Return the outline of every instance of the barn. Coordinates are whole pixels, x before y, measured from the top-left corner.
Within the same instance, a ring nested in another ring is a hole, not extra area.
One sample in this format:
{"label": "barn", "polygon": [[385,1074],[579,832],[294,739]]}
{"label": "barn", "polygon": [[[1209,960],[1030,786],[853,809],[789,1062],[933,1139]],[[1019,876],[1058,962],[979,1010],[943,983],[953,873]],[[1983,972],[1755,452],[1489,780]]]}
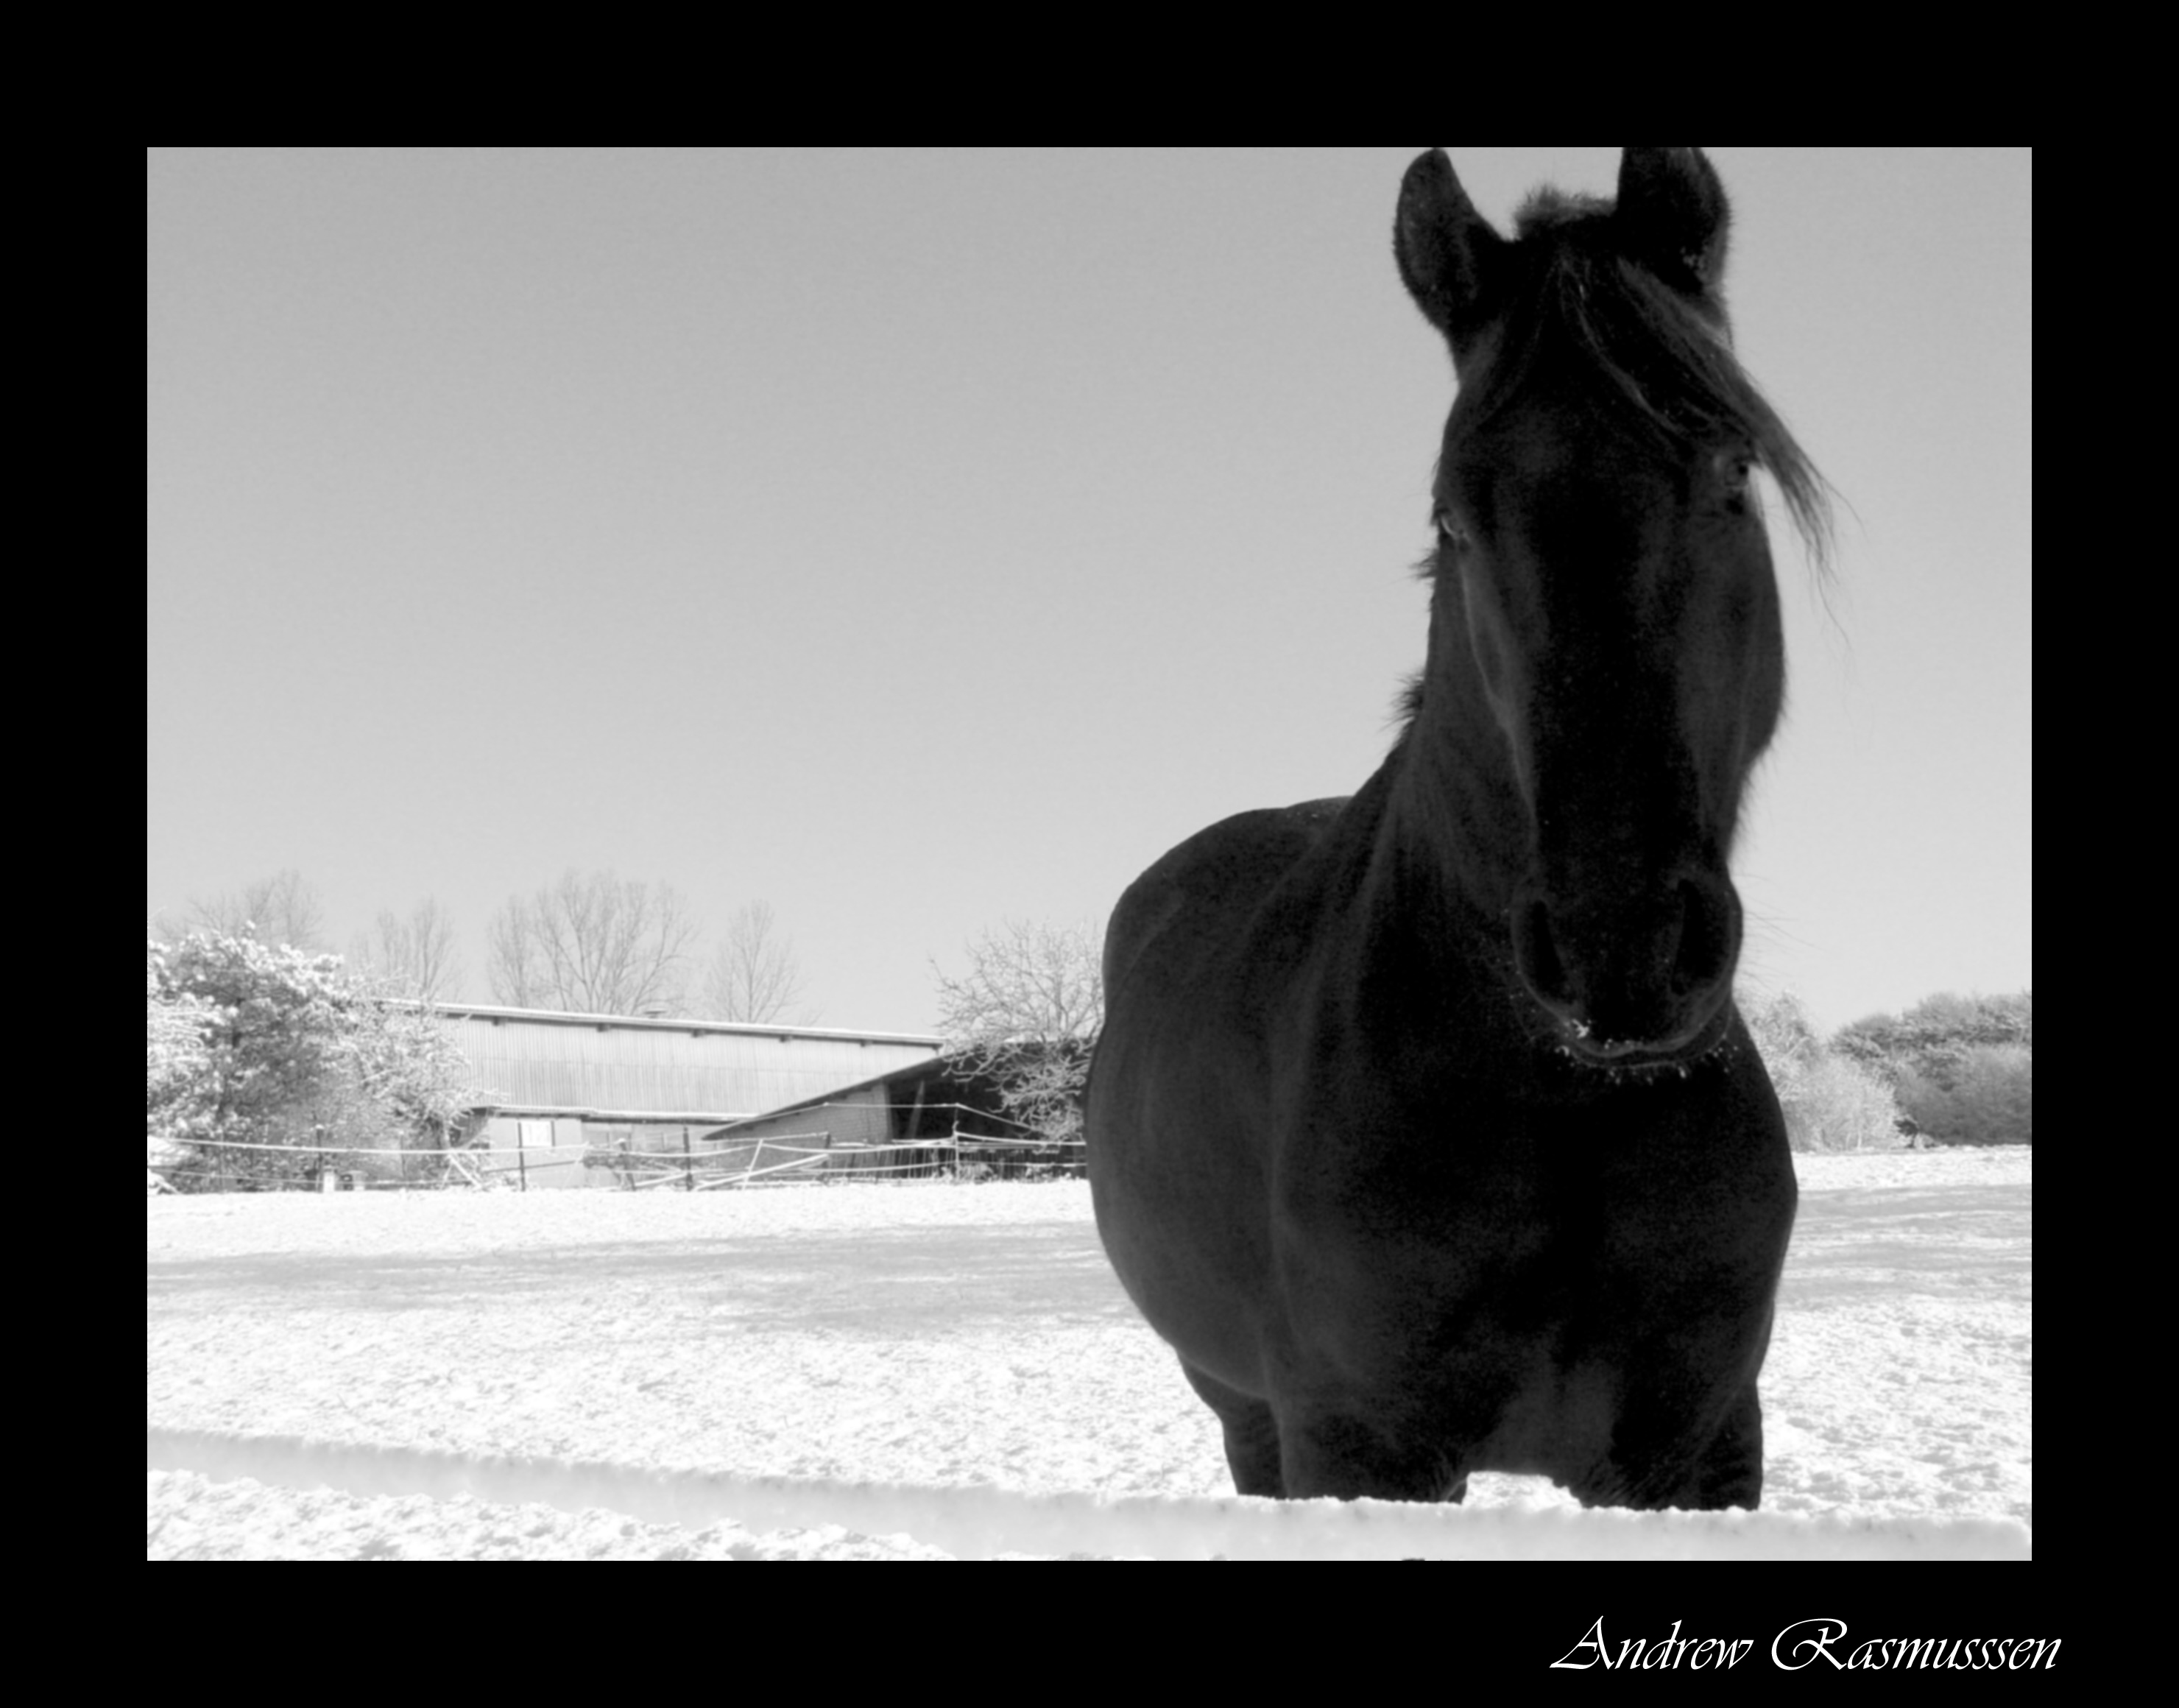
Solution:
{"label": "barn", "polygon": [[859,1177],[913,1175],[971,1171],[1007,1175],[1080,1172],[1079,1145],[1050,1145],[1005,1111],[998,1085],[992,1077],[940,1056],[889,1070],[863,1082],[802,1099],[711,1134],[716,1167],[743,1170],[751,1178],[807,1178],[811,1172],[852,1171]]}
{"label": "barn", "polygon": [[720,1129],[767,1112],[810,1103],[932,1061],[940,1041],[925,1035],[722,1022],[653,1016],[614,1016],[448,1003],[437,1009],[471,1067],[485,1167],[518,1174],[526,1189],[621,1184],[628,1176],[601,1159],[689,1154]]}

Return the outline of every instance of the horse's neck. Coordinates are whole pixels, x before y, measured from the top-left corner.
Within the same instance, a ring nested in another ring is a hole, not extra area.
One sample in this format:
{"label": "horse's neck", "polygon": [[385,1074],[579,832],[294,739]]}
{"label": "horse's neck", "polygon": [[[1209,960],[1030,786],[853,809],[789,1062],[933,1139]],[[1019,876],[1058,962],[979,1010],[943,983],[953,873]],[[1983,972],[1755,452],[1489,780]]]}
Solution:
{"label": "horse's neck", "polygon": [[1433,958],[1469,966],[1501,944],[1513,879],[1495,876],[1489,851],[1501,838],[1496,827],[1497,808],[1457,776],[1440,776],[1414,746],[1423,730],[1413,729],[1345,807],[1299,872],[1297,896],[1320,953],[1328,943],[1356,975],[1359,962],[1395,964],[1405,976],[1420,975]]}
{"label": "horse's neck", "polygon": [[1528,815],[1512,777],[1502,737],[1481,708],[1457,703],[1464,684],[1442,683],[1430,686],[1409,730],[1386,763],[1386,804],[1380,838],[1388,850],[1387,874],[1399,889],[1434,893],[1439,903],[1479,924],[1502,922],[1513,903],[1529,840]]}
{"label": "horse's neck", "polygon": [[[1370,1074],[1438,1085],[1446,1074],[1488,1060],[1504,1074],[1530,1037],[1518,1017],[1505,909],[1476,890],[1456,817],[1460,803],[1413,774],[1413,754],[1397,751],[1349,803],[1297,876],[1296,906],[1281,914],[1284,934],[1260,964],[1266,1012],[1300,1025],[1305,1051],[1337,1038],[1342,1057],[1366,1062]],[[1467,1041],[1457,1059],[1442,1054],[1443,1041],[1455,1035]]]}

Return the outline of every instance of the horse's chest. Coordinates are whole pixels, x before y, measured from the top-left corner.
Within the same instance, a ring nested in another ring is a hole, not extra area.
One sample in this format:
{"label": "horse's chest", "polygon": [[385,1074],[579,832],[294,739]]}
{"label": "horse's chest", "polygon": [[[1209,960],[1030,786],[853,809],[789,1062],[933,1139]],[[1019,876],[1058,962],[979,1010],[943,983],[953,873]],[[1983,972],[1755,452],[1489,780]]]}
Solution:
{"label": "horse's chest", "polygon": [[1644,1305],[1640,1274],[1671,1266],[1675,1219],[1638,1195],[1616,1195],[1594,1185],[1575,1191],[1529,1178],[1347,1182],[1337,1194],[1303,1195],[1286,1205],[1273,1239],[1282,1297],[1297,1353],[1371,1382],[1412,1380],[1418,1370],[1454,1373],[1514,1388],[1550,1381],[1624,1338],[1623,1324]]}

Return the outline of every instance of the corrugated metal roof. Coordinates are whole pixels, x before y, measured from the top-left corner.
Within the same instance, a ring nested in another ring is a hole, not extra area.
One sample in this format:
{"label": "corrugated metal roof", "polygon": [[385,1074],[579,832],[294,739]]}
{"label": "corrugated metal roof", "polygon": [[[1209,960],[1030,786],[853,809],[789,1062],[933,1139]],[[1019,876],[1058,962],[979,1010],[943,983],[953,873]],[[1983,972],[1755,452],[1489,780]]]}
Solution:
{"label": "corrugated metal roof", "polygon": [[831,1088],[761,1112],[764,1119],[824,1104],[856,1101],[873,1093],[880,1104],[889,1102],[893,1088],[903,1083],[912,1084],[924,1073],[953,1078],[960,1071],[942,1067],[935,1055],[877,1071],[863,1081]]}
{"label": "corrugated metal roof", "polygon": [[923,1035],[722,1023],[685,1019],[592,1015],[468,1005],[442,1005],[438,1008],[473,1069],[473,1082],[495,1107],[539,1112],[645,1113],[661,1118],[724,1120],[769,1110],[926,1060],[936,1054],[939,1040]]}

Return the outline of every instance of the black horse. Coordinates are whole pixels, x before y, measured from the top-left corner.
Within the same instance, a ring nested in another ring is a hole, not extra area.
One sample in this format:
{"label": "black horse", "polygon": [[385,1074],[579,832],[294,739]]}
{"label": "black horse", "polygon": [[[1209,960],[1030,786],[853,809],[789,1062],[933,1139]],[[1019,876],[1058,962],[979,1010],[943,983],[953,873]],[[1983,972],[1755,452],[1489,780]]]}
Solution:
{"label": "black horse", "polygon": [[1779,1104],[1732,997],[1743,920],[1727,864],[1746,779],[1778,722],[1784,682],[1779,596],[1751,470],[1767,469],[1812,544],[1822,541],[1824,484],[1734,360],[1719,290],[1728,209],[1715,169],[1696,149],[1627,149],[1614,204],[1540,191],[1507,240],[1475,211],[1442,151],[1419,157],[1403,179],[1394,235],[1403,282],[1449,344],[1459,384],[1437,468],[1428,659],[1391,754],[1358,795],[1230,817],[1166,854],[1120,900],[1104,951],[1108,1015],[1087,1093],[1088,1162],[1101,1237],[1121,1280],[1221,1422],[1234,1482],[1243,1494],[1460,1499],[1474,1469],[1549,1475],[1591,1505],[1754,1507],[1763,1469],[1758,1387],[1798,1193]]}

